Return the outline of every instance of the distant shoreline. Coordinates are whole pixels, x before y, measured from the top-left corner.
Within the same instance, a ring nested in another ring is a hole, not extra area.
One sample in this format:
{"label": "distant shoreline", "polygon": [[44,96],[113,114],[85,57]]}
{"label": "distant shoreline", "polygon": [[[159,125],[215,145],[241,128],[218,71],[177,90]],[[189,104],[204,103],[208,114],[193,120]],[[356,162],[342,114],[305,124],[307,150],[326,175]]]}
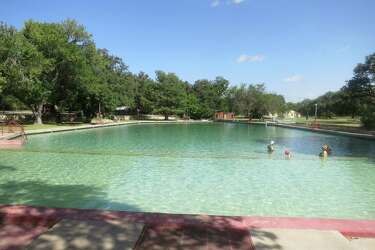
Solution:
{"label": "distant shoreline", "polygon": [[[41,129],[30,130],[26,130],[25,133],[27,136],[32,135],[43,134],[63,132],[67,132],[74,131],[91,129],[102,128],[112,127],[125,125],[146,124],[172,124],[177,123],[181,124],[186,123],[207,123],[213,121],[191,120],[172,120],[164,121],[142,120],[133,120],[135,121],[118,122],[103,124],[88,124],[72,126],[57,127]],[[0,135],[0,140],[9,140],[14,139],[20,136],[20,134],[15,134],[9,135],[2,137]]]}
{"label": "distant shoreline", "polygon": [[[204,120],[177,120],[163,121],[141,120],[133,120],[135,121],[120,122],[105,124],[89,124],[73,126],[57,127],[41,129],[30,130],[26,130],[25,133],[27,135],[31,135],[53,133],[74,131],[81,130],[101,128],[120,126],[124,125],[147,124],[154,124],[193,123],[206,123],[214,121]],[[315,128],[309,127],[305,125],[299,124],[286,124],[275,122],[267,122],[267,126],[272,126],[292,129],[296,129],[320,133],[338,135],[348,136],[365,139],[375,140],[375,131],[367,131],[354,128],[333,126],[321,125],[320,124],[320,128]],[[235,123],[241,124],[260,125],[266,126],[266,122],[258,121],[248,122],[250,121],[233,120],[235,121],[227,120],[219,120],[214,122]],[[14,139],[20,136],[20,134],[7,135],[9,136],[0,137],[0,140],[9,140]]]}
{"label": "distant shoreline", "polygon": [[[305,130],[306,131],[322,133],[328,134],[341,135],[355,137],[359,138],[375,140],[375,131],[369,131],[346,127],[331,126],[325,125],[320,125],[320,128],[315,128],[309,127],[305,125],[299,124],[286,124],[275,122],[267,122],[267,126],[273,126],[285,128]],[[220,122],[238,123],[245,124],[253,124],[262,125],[266,126],[266,122],[258,121],[254,122],[244,121],[229,121],[221,120]]]}

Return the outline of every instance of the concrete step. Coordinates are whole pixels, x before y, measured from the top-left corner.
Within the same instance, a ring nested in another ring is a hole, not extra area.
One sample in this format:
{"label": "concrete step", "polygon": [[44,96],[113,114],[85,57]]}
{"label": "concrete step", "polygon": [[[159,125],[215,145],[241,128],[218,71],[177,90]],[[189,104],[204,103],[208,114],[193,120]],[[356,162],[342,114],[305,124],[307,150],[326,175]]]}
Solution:
{"label": "concrete step", "polygon": [[222,228],[216,228],[205,226],[189,225],[167,224],[161,225],[149,225],[145,231],[145,233],[136,250],[188,250],[192,249],[197,250],[252,250],[250,242],[250,236],[248,230],[244,229]]}
{"label": "concrete step", "polygon": [[375,238],[360,238],[356,239],[352,239],[350,242],[351,246],[356,250],[374,250],[375,248]]}
{"label": "concrete step", "polygon": [[340,233],[336,231],[308,230],[286,229],[265,229],[251,229],[250,232],[252,243],[255,249],[258,250],[280,249],[285,250],[355,250],[348,240]]}
{"label": "concrete step", "polygon": [[144,224],[131,222],[117,219],[115,220],[79,220],[63,219],[46,232],[42,234],[29,245],[26,249],[33,250],[98,250],[132,250],[143,231]]}

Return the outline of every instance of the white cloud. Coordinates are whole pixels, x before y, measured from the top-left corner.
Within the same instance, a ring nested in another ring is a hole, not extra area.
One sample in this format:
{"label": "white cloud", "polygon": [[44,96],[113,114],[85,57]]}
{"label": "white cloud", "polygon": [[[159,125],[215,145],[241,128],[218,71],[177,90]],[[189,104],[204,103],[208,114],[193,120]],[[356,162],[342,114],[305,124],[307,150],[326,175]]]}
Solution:
{"label": "white cloud", "polygon": [[296,74],[294,75],[292,75],[284,79],[283,81],[288,83],[292,83],[301,82],[303,80],[303,76]]}
{"label": "white cloud", "polygon": [[265,56],[261,55],[249,55],[244,54],[240,55],[237,59],[237,63],[252,62],[259,62],[264,60],[265,58]]}
{"label": "white cloud", "polygon": [[223,3],[229,5],[238,5],[244,2],[246,0],[226,0],[228,1],[220,0],[212,0],[211,3],[211,7],[217,7],[221,4]]}
{"label": "white cloud", "polygon": [[215,7],[219,6],[220,2],[219,0],[215,0],[211,2],[211,7]]}

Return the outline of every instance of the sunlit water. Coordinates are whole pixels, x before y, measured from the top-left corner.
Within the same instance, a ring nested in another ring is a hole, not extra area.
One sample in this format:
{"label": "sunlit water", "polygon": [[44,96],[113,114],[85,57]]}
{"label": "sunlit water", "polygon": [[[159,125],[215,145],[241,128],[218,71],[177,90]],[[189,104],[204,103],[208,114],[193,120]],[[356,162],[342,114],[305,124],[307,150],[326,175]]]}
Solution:
{"label": "sunlit water", "polygon": [[[375,219],[375,141],[314,133],[304,131],[255,125],[217,123],[205,123],[201,124],[158,124],[132,125],[82,131],[30,136],[28,143],[23,150],[0,150],[0,204],[26,204],[56,207],[94,208],[120,210],[193,214],[287,216]],[[327,143],[333,148],[333,155],[325,161],[318,158],[321,145]],[[266,151],[266,144],[271,140],[276,141],[276,151],[270,156]],[[287,148],[294,154],[291,160],[284,159],[283,152]]]}

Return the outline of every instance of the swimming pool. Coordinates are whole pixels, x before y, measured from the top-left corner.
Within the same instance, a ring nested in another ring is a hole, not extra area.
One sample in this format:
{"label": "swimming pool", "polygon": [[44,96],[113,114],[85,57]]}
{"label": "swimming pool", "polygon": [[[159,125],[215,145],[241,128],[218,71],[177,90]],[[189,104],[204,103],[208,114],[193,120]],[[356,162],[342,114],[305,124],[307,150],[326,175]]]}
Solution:
{"label": "swimming pool", "polygon": [[[375,219],[375,141],[314,133],[306,131],[258,125],[223,123],[200,123],[198,124],[154,124],[132,125],[71,132],[30,136],[28,143],[23,150],[0,150],[0,204],[23,204],[58,207],[93,208],[134,211],[194,214],[281,216],[327,217],[334,218]],[[327,143],[333,148],[333,155],[325,161],[318,158],[321,145]],[[266,151],[266,144],[271,140],[276,141],[276,151],[270,156]],[[291,160],[284,159],[283,152],[287,148],[294,154]]]}

